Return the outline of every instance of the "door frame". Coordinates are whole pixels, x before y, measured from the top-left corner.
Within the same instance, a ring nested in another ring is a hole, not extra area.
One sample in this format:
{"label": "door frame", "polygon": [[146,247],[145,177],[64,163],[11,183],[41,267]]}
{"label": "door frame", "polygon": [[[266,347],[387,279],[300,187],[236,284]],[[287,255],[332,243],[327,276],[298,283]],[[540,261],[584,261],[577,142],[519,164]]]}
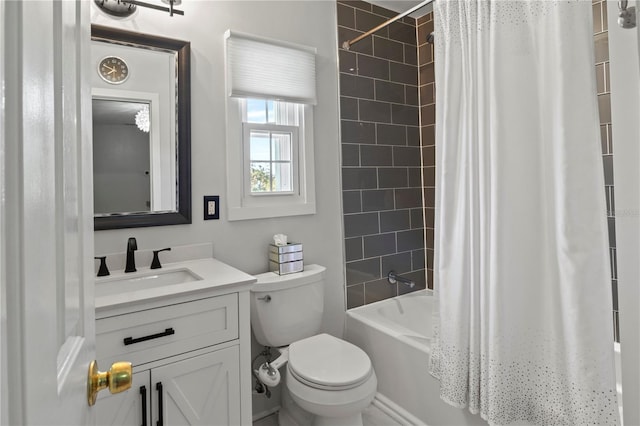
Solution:
{"label": "door frame", "polygon": [[[631,425],[640,424],[640,350],[640,288],[640,207],[640,65],[638,35],[639,28],[631,29],[623,29],[617,25],[618,9],[618,1],[607,1],[609,39],[612,116],[612,135],[614,144],[615,218],[617,253],[618,293],[621,354],[623,408],[624,424]],[[640,7],[638,1],[631,0],[628,6]]]}
{"label": "door frame", "polygon": [[[6,313],[6,283],[4,259],[5,259],[5,243],[4,220],[5,202],[4,198],[0,198],[0,313]],[[0,193],[5,193],[5,175],[4,171],[5,145],[5,132],[1,129],[5,129],[5,84],[0,84]],[[8,379],[7,374],[0,374],[0,425],[8,425]],[[6,331],[7,325],[6,314],[0,314],[0,372],[7,372],[7,335]],[[4,30],[1,29],[4,25],[5,19],[5,2],[0,0],[0,82],[5,82],[5,41]]]}

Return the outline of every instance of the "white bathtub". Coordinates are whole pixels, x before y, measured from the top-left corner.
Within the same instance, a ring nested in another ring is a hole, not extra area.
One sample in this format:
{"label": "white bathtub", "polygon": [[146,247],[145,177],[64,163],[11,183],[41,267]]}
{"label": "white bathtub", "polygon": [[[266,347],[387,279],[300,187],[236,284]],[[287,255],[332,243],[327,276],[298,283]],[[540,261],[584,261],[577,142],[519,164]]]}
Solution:
{"label": "white bathtub", "polygon": [[371,359],[378,379],[378,395],[373,403],[397,419],[400,424],[435,425],[487,425],[479,416],[470,414],[468,410],[455,408],[441,401],[439,397],[439,382],[430,375],[427,370],[432,332],[432,313],[434,300],[429,290],[423,290],[352,309],[347,312],[345,339],[364,349]]}
{"label": "white bathtub", "polygon": [[[378,395],[374,403],[393,417],[401,424],[436,425],[487,425],[479,416],[470,414],[467,409],[453,408],[439,399],[439,382],[430,375],[427,369],[432,333],[432,316],[434,299],[429,290],[422,290],[349,310],[347,313],[345,339],[362,348],[371,358],[378,380]],[[619,403],[621,403],[620,368],[620,344],[615,344],[616,369]]]}

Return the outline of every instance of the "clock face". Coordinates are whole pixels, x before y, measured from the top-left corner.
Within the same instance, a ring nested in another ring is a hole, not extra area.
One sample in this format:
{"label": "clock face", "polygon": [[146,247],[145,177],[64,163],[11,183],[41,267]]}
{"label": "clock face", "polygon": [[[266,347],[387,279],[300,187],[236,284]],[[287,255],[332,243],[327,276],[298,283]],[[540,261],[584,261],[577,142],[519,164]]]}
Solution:
{"label": "clock face", "polygon": [[113,84],[120,84],[127,80],[129,73],[128,65],[126,63],[123,59],[113,56],[109,56],[101,60],[98,66],[98,72],[102,79],[108,83]]}

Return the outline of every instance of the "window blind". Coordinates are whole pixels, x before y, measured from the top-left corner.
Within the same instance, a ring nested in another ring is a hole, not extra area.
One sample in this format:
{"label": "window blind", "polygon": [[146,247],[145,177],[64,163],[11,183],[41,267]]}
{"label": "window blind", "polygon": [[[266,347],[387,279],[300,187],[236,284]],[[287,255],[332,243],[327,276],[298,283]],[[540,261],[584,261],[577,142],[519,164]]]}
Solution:
{"label": "window blind", "polygon": [[228,95],[234,97],[250,97],[271,99],[304,104],[317,104],[316,91],[315,48],[235,32],[227,31],[225,35],[226,42],[227,78]]}

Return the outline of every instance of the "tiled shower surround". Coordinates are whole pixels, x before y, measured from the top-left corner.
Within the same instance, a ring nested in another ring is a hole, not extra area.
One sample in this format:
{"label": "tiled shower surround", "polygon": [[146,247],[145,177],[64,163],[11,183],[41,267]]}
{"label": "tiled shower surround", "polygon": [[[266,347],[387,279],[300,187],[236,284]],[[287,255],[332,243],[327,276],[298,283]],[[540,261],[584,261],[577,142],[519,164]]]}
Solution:
{"label": "tiled shower surround", "polygon": [[[417,19],[407,17],[352,46],[350,51],[340,49],[340,65],[343,193],[348,309],[408,292],[407,287],[387,284],[386,275],[391,269],[416,281],[417,287],[424,288],[426,275],[428,287],[432,287],[433,277],[435,180],[435,84],[433,46],[426,42],[426,36],[434,29],[432,12]],[[614,309],[613,316],[615,339],[619,342],[613,171],[613,145],[611,128],[608,39],[606,5],[603,0],[592,0],[593,7],[596,71],[608,220]],[[363,33],[398,13],[361,1],[337,1],[339,43]]]}
{"label": "tiled shower surround", "polygon": [[609,71],[609,48],[608,39],[607,8],[606,1],[600,0],[593,0],[592,5],[593,10],[596,77],[603,160],[605,176],[605,190],[607,205],[607,214],[609,238],[609,244],[612,278],[613,306],[613,319],[615,340],[619,342],[617,283],[616,241],[615,228],[615,213],[613,167],[613,149]]}
{"label": "tiled shower surround", "polygon": [[[416,20],[407,16],[354,45],[348,50],[340,49],[341,130],[343,198],[346,264],[347,306],[351,308],[391,297],[411,290],[403,284],[389,284],[385,276],[392,270],[416,282],[414,290],[426,287],[425,258],[425,237],[421,151],[418,64],[416,37]],[[398,13],[361,1],[339,1],[337,5],[339,43],[351,39],[383,22]]]}
{"label": "tiled shower surround", "polygon": [[427,43],[427,37],[434,29],[433,12],[429,12],[417,20],[418,61],[419,67],[419,97],[420,101],[421,133],[424,213],[425,223],[425,237],[427,280],[429,289],[433,287],[434,229],[435,197],[435,124],[436,98],[433,44]]}

